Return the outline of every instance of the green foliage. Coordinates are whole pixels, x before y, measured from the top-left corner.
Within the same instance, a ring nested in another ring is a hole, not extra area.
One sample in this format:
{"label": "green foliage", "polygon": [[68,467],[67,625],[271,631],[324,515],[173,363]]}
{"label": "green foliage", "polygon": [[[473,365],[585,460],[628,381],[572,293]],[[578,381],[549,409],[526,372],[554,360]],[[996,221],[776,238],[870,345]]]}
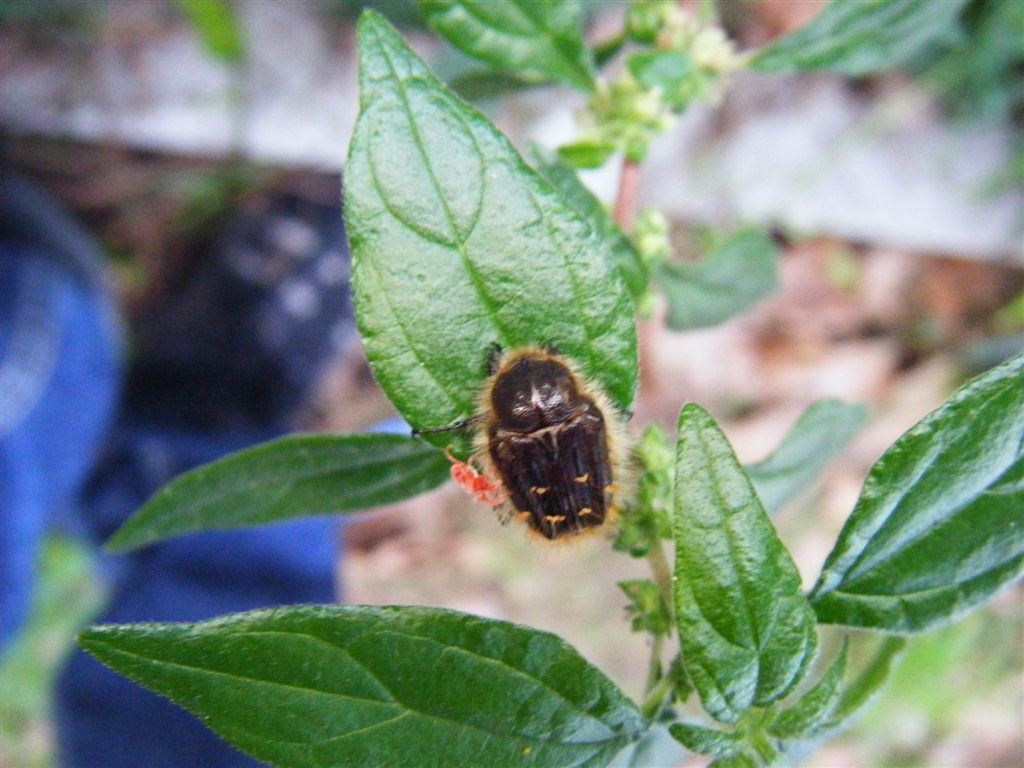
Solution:
{"label": "green foliage", "polygon": [[713,761],[709,764],[709,768],[756,768],[758,764],[752,756],[742,752],[739,752],[718,758]]}
{"label": "green foliage", "polygon": [[775,291],[778,281],[776,267],[778,248],[763,232],[746,228],[724,240],[701,260],[692,264],[670,262],[663,265],[655,276],[669,303],[668,326],[674,330],[689,330],[718,324],[749,309],[755,304]]}
{"label": "green foliage", "polygon": [[741,750],[744,742],[740,732],[727,732],[716,729],[689,723],[682,722],[674,724],[670,727],[671,735],[690,750],[699,754],[718,756],[726,756]]}
{"label": "green foliage", "polygon": [[520,0],[498,3],[481,0],[420,0],[420,5],[428,24],[460,50],[497,68],[540,79],[556,79],[583,90],[592,90],[595,80],[592,57],[583,39],[580,27],[580,8],[574,0],[548,0],[542,3]]}
{"label": "green foliage", "polygon": [[643,162],[653,139],[673,124],[673,116],[659,89],[648,90],[627,71],[612,81],[599,80],[596,91],[591,97],[584,119],[587,127],[579,141],[561,148],[562,153],[566,160],[580,167],[597,167],[605,162],[612,153],[621,151],[627,160],[634,163]]}
{"label": "green foliage", "polygon": [[241,62],[245,54],[245,47],[241,29],[231,4],[225,0],[176,0],[177,5],[186,15],[207,51],[214,56],[229,64],[235,65]]}
{"label": "green foliage", "polygon": [[[603,387],[620,409],[631,404],[636,381],[636,342],[631,299],[604,246],[587,222],[537,175],[486,118],[448,92],[382,17],[366,12],[359,22],[361,111],[351,146],[346,179],[345,209],[352,254],[357,317],[367,354],[381,387],[415,428],[442,427],[473,414],[486,374],[487,350],[494,342],[507,349],[546,343],[554,344]],[[452,441],[451,434],[429,436],[439,444]]]}
{"label": "green foliage", "polygon": [[768,726],[768,733],[780,739],[798,739],[812,737],[824,726],[828,723],[839,706],[843,693],[842,684],[846,669],[848,656],[848,643],[844,641],[840,651],[816,685],[805,694],[796,702],[782,711]]}
{"label": "green foliage", "polygon": [[672,538],[671,498],[674,473],[674,452],[668,437],[659,425],[653,424],[647,426],[634,450],[635,461],[639,474],[636,480],[636,491],[628,512],[620,523],[614,546],[619,551],[629,552],[634,557],[646,557],[655,541]]}
{"label": "green foliage", "polygon": [[820,621],[897,632],[914,632],[940,625],[981,603],[1020,574],[1024,565],[1024,356],[1016,357],[964,386],[943,405],[902,436],[871,469],[860,498],[827,561],[811,596]]}
{"label": "green foliage", "polygon": [[[865,421],[864,408],[827,400],[810,406],[771,456],[744,469],[709,413],[692,403],[681,410],[676,437],[648,424],[623,475],[616,550],[647,558],[653,576],[620,582],[633,629],[652,637],[644,699],[638,706],[559,638],[527,628],[433,608],[298,607],[229,616],[197,624],[96,627],[81,634],[80,644],[103,662],[191,710],[231,743],[261,759],[288,766],[407,765],[641,766],[679,763],[682,745],[733,768],[794,762],[823,738],[846,726],[883,685],[905,641],[887,637],[850,681],[848,639],[814,684],[805,681],[816,653],[818,621],[902,634],[936,626],[979,604],[1020,573],[1024,557],[1024,358],[1015,358],[971,383],[905,435],[876,463],[810,598],[802,593],[797,568],[767,516],[810,485]],[[625,68],[613,83],[597,77],[573,1],[420,0],[427,21],[460,49],[490,65],[484,89],[554,79],[591,92],[580,140],[554,151],[534,148],[534,171],[492,123],[449,91],[380,15],[364,12],[358,26],[361,109],[346,168],[345,211],[352,253],[356,314],[369,361],[387,395],[414,428],[443,428],[477,413],[491,346],[556,345],[625,412],[637,385],[635,318],[650,304],[652,275],[669,298],[668,326],[680,331],[719,323],[748,309],[775,289],[777,248],[765,234],[749,228],[727,237],[694,264],[672,263],[668,224],[656,211],[644,211],[624,232],[572,169],[603,164],[616,152],[639,164],[653,138],[693,99],[713,100],[745,61],[706,12],[691,15],[669,0],[632,2],[623,31],[599,46],[601,62],[625,48]],[[154,496],[108,543],[113,551],[133,549],[172,535],[360,509],[413,496],[445,481],[449,467],[442,453],[418,437],[366,436],[290,436],[186,473]],[[904,61],[954,28],[962,0],[833,1],[810,25],[756,55],[753,66],[768,72],[828,67],[859,75]],[[673,705],[695,692],[720,727],[680,721]],[[468,455],[469,435],[447,432],[425,436]],[[663,544],[674,543],[674,573]]]}
{"label": "green foliage", "polygon": [[[972,0],[962,16],[968,32],[931,58],[922,66],[925,79],[937,88],[947,109],[963,119],[1010,121],[1024,109],[1024,80],[1020,77],[1024,67],[1024,4],[1016,0]],[[1018,169],[1017,184],[1023,183],[1024,174]]]}
{"label": "green foliage", "polygon": [[694,60],[694,55],[686,49],[643,51],[633,54],[627,60],[628,70],[639,83],[649,90],[657,89],[668,106],[675,111],[680,111],[692,103],[702,100],[713,101],[719,96],[722,84],[722,75],[727,74],[738,65],[733,61],[731,48],[726,48],[723,54],[716,54],[711,64],[702,64]]}
{"label": "green foliage", "polygon": [[958,18],[967,0],[869,0],[854,2],[847,0],[832,0],[809,24],[763,49],[753,57],[750,66],[756,70],[775,73],[822,69],[834,70],[853,76],[861,76],[893,68],[905,63],[932,45],[952,39],[959,33]]}
{"label": "green foliage", "polygon": [[647,44],[654,44],[658,34],[668,23],[669,4],[660,0],[634,0],[628,4],[625,27],[626,34],[634,41]]}
{"label": "green foliage", "polygon": [[630,241],[615,222],[601,201],[581,182],[572,165],[554,151],[539,145],[535,145],[530,149],[535,168],[566,202],[586,221],[610,251],[612,258],[634,299],[638,299],[645,293],[650,277],[649,271]]}
{"label": "green foliage", "polygon": [[850,405],[837,400],[823,400],[812,405],[803,413],[779,446],[771,455],[761,461],[746,467],[747,472],[755,487],[763,505],[769,513],[777,512],[783,505],[809,486],[828,464],[842,452],[865,421],[868,413],[863,406]]}
{"label": "green foliage", "polygon": [[592,169],[602,167],[615,154],[617,147],[613,141],[599,138],[594,139],[585,139],[561,146],[558,151],[561,158],[574,168],[585,169]]}
{"label": "green foliage", "polygon": [[627,612],[631,620],[633,631],[645,633],[654,636],[670,634],[671,618],[669,607],[663,602],[658,586],[650,579],[637,579],[619,582],[619,586],[629,601]]}
{"label": "green foliage", "polygon": [[448,478],[448,464],[443,454],[421,440],[398,435],[376,434],[339,436],[305,435],[286,437],[248,449],[183,474],[155,494],[107,543],[107,550],[115,552],[128,551],[168,537],[195,531],[236,528],[307,516],[354,511],[402,500],[436,487]]}
{"label": "green foliage", "polygon": [[636,708],[608,679],[556,636],[507,623],[434,608],[312,607],[302,606],[228,616],[195,624],[162,624],[94,627],[81,633],[80,644],[104,663],[189,709],[229,742],[262,760],[295,767],[390,765],[601,766],[642,733],[644,725]]}
{"label": "green foliage", "polygon": [[473,70],[454,74],[448,81],[449,88],[461,98],[469,102],[474,102],[498,99],[523,90],[531,85],[529,82],[504,73],[491,70]]}
{"label": "green foliage", "polygon": [[906,646],[906,640],[899,637],[887,637],[881,641],[870,661],[855,679],[844,687],[840,700],[826,726],[827,729],[837,730],[851,722],[878,692],[888,678],[893,667]]}
{"label": "green foliage", "polygon": [[[866,413],[864,407],[849,405],[833,399],[814,403],[804,412],[772,454],[760,462],[746,466],[745,470],[766,510],[773,515],[789,500],[807,488],[827,466],[846,446],[864,420]],[[633,451],[638,472],[634,496],[628,512],[620,523],[614,547],[637,557],[647,556],[653,541],[672,538],[672,508],[674,468],[674,453],[665,433],[657,424],[648,425]]]}
{"label": "green foliage", "polygon": [[674,108],[680,108],[693,98],[687,87],[695,68],[693,61],[685,51],[642,51],[630,56],[627,64],[630,72],[647,89],[660,88],[667,103]]}
{"label": "green foliage", "polygon": [[814,655],[816,643],[814,614],[800,589],[800,577],[790,555],[778,537],[753,488],[726,439],[709,415],[697,405],[687,404],[681,412],[678,428],[675,498],[675,605],[684,666],[701,696],[703,707],[718,720],[735,724],[750,707],[764,707],[782,698],[799,682]]}

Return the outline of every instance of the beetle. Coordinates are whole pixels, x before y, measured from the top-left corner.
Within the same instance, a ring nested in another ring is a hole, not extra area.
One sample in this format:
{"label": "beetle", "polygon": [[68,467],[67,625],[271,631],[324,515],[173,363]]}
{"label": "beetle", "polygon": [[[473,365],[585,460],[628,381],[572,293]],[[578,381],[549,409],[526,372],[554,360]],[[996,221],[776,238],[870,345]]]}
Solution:
{"label": "beetle", "polygon": [[[617,500],[622,483],[623,419],[600,389],[580,372],[577,366],[553,347],[530,347],[505,352],[495,346],[490,357],[490,375],[478,399],[477,415],[447,427],[421,430],[420,434],[472,427],[476,430],[475,452],[468,462],[460,462],[447,451],[455,481],[479,500],[502,508],[502,522],[515,518],[524,522],[531,531],[550,541],[599,529],[617,514]],[[474,464],[482,464],[482,473]]]}

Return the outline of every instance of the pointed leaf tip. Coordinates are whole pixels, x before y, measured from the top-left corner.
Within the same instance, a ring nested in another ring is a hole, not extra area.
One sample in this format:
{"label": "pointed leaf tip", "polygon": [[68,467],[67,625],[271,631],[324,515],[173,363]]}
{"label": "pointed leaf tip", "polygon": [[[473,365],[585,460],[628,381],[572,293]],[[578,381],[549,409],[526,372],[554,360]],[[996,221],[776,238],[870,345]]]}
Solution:
{"label": "pointed leaf tip", "polygon": [[1024,356],[1018,356],[985,373],[957,390],[946,403],[923,419],[890,447],[870,470],[859,499],[828,558],[811,598],[820,621],[897,632],[915,632],[942,625],[983,603],[1024,572]]}
{"label": "pointed leaf tip", "polygon": [[262,760],[278,765],[312,768],[375,765],[602,766],[647,730],[637,708],[602,674],[562,640],[546,632],[440,609],[410,607],[299,606],[233,615],[199,623],[96,627],[81,633],[81,645],[106,665],[186,708],[233,745]]}
{"label": "pointed leaf tip", "polygon": [[[484,117],[446,89],[386,21],[368,15],[360,41],[361,111],[350,148],[345,180],[345,214],[353,258],[353,286],[356,314],[368,358],[384,391],[414,428],[440,428],[475,414],[480,392],[486,381],[488,349],[495,343],[506,349],[545,344],[555,345],[622,410],[629,409],[636,383],[636,345],[633,302],[606,246],[586,221],[525,163],[510,142]],[[453,442],[468,448],[467,436],[447,433],[426,437],[440,446]]]}
{"label": "pointed leaf tip", "polygon": [[170,537],[201,531],[232,529],[306,517],[356,511],[409,498],[441,485],[448,479],[448,462],[440,451],[418,438],[388,434],[356,435],[292,435],[244,450],[180,475],[156,493],[115,532],[104,548],[110,552],[127,552]]}
{"label": "pointed leaf tip", "polygon": [[817,683],[798,700],[782,711],[768,727],[769,733],[778,738],[788,740],[812,738],[826,725],[839,705],[843,694],[842,686],[848,659],[848,639],[844,638],[840,651]]}
{"label": "pointed leaf tip", "polygon": [[721,721],[735,723],[749,707],[765,706],[785,696],[803,677],[817,647],[814,615],[801,590],[800,575],[762,507],[752,485],[722,432],[708,413],[695,403],[682,408],[678,431],[674,525],[676,547],[675,588],[678,627],[686,670],[699,692],[706,711]]}

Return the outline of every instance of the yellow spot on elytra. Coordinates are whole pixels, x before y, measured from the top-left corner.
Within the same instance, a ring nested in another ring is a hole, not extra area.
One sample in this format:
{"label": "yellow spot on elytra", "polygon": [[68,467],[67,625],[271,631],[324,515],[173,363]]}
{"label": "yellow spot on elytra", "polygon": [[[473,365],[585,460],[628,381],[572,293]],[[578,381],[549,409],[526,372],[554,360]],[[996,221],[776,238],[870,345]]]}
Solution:
{"label": "yellow spot on elytra", "polygon": [[582,475],[575,478],[574,477],[574,481],[579,484],[583,484],[587,482],[589,478],[589,473],[585,473]]}
{"label": "yellow spot on elytra", "polygon": [[603,492],[609,494],[613,494],[617,492],[618,488],[615,482],[607,485],[603,488]]}
{"label": "yellow spot on elytra", "polygon": [[565,515],[549,515],[544,517],[549,524],[554,525],[562,522],[567,519]]}
{"label": "yellow spot on elytra", "polygon": [[588,507],[584,507],[579,510],[578,515],[582,517],[584,516],[593,515],[594,513],[592,509]]}
{"label": "yellow spot on elytra", "polygon": [[538,495],[542,495],[550,489],[547,487],[531,487],[531,491]]}

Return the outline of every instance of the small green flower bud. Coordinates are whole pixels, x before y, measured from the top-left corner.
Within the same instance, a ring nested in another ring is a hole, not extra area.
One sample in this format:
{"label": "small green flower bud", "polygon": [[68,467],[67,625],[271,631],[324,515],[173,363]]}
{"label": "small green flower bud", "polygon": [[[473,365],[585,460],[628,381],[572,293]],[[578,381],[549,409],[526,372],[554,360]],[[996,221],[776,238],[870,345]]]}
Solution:
{"label": "small green flower bud", "polygon": [[633,0],[629,6],[626,18],[626,32],[635,41],[645,43],[653,42],[662,25],[661,17],[662,12],[659,6],[665,4],[662,0]]}
{"label": "small green flower bud", "polygon": [[668,258],[671,252],[671,245],[669,237],[669,223],[662,213],[654,209],[645,209],[638,214],[633,231],[633,242],[639,256],[647,269],[651,271]]}

